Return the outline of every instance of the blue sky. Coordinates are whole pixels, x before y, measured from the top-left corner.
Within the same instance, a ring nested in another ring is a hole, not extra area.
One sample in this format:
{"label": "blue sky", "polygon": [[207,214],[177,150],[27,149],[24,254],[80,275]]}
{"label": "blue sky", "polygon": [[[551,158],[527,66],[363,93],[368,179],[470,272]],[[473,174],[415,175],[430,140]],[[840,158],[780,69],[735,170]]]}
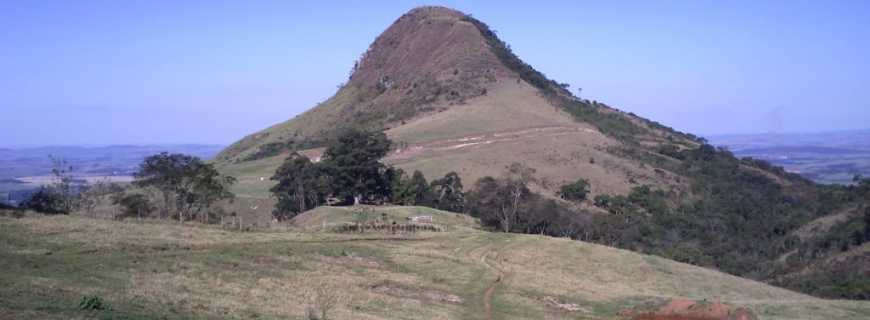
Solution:
{"label": "blue sky", "polygon": [[519,56],[553,79],[583,88],[583,95],[686,131],[700,134],[819,131],[870,128],[870,1],[541,1],[514,3],[503,1],[388,2],[272,1],[21,1],[0,1],[0,146],[136,144],[159,143],[230,143],[247,134],[295,116],[331,96],[346,77],[354,61],[385,28],[408,9],[425,4],[439,4],[462,10],[491,25]]}

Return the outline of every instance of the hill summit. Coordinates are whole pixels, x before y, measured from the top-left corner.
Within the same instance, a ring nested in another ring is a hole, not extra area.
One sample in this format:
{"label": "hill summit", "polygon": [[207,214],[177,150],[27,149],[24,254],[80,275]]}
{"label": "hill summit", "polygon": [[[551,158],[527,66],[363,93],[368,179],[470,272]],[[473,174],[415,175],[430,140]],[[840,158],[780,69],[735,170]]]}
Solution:
{"label": "hill summit", "polygon": [[408,12],[396,21],[373,42],[368,50],[357,60],[346,84],[331,98],[299,117],[248,137],[227,149],[220,157],[226,159],[245,155],[265,143],[280,141],[304,141],[314,145],[326,138],[335,127],[353,125],[382,129],[398,122],[412,118],[422,113],[443,110],[451,105],[460,104],[469,99],[486,94],[489,85],[515,75],[503,65],[488,46],[485,39],[474,24],[465,21],[466,15],[458,11],[441,7],[421,7]]}
{"label": "hill summit", "polygon": [[[243,138],[219,154],[216,160],[231,167],[247,162],[280,158],[291,150],[309,150],[309,156],[317,157],[317,150],[341,128],[353,126],[373,130],[385,130],[397,145],[396,154],[387,160],[402,167],[422,171],[428,176],[441,175],[449,171],[457,171],[467,180],[495,174],[511,162],[526,162],[541,169],[541,175],[552,180],[540,185],[545,189],[577,177],[578,168],[587,167],[601,192],[628,192],[628,180],[664,185],[676,181],[673,176],[652,177],[648,172],[638,172],[638,164],[614,154],[613,149],[629,143],[633,145],[656,145],[666,142],[687,148],[698,144],[694,138],[633,115],[624,113],[597,102],[573,97],[565,85],[549,79],[513,54],[508,46],[484,23],[459,11],[442,7],[419,7],[400,17],[376,39],[356,63],[347,82],[334,96],[299,116]],[[454,158],[459,154],[470,155],[461,168]],[[257,167],[275,169],[278,159]],[[420,161],[427,162],[428,166],[415,165]],[[269,175],[265,169],[260,176]],[[265,184],[258,189],[266,191]],[[595,166],[598,159],[604,162]]]}

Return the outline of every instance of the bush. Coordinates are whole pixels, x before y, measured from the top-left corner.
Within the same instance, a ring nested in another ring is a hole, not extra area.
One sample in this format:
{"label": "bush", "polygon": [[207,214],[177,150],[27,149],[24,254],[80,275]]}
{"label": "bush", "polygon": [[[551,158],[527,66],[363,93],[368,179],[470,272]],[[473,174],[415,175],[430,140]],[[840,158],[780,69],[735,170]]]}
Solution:
{"label": "bush", "polygon": [[63,195],[52,188],[48,187],[42,187],[27,200],[22,203],[21,207],[45,214],[68,214],[70,213],[64,205]]}
{"label": "bush", "polygon": [[94,310],[112,310],[111,306],[98,296],[95,295],[83,296],[78,306],[78,310],[85,310],[89,311]]}
{"label": "bush", "polygon": [[602,194],[594,197],[593,202],[594,206],[605,209],[609,208],[611,200],[610,196],[606,194]]}
{"label": "bush", "polygon": [[331,312],[345,302],[345,296],[341,291],[341,290],[324,281],[318,284],[307,293],[308,305],[306,312],[307,319],[312,320],[328,320]]}
{"label": "bush", "polygon": [[560,189],[559,196],[564,199],[575,202],[580,202],[586,199],[587,195],[589,192],[589,182],[584,179],[580,179],[576,181],[576,182],[564,185]]}
{"label": "bush", "polygon": [[122,217],[135,217],[142,218],[151,214],[156,208],[144,194],[129,194],[113,199],[113,204],[119,205],[124,209]]}

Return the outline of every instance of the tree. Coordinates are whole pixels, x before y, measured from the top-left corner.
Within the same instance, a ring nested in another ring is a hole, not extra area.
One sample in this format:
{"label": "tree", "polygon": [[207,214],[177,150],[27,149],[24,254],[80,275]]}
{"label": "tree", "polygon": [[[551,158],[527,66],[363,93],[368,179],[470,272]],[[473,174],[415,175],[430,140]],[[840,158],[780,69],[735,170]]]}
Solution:
{"label": "tree", "polygon": [[522,199],[530,194],[527,184],[535,181],[534,174],[536,170],[520,163],[515,162],[507,167],[507,172],[502,179],[508,201],[508,205],[501,209],[502,223],[502,229],[507,233],[510,229],[510,225],[505,225],[506,221],[509,224],[516,220],[518,212]]}
{"label": "tree", "polygon": [[559,195],[561,198],[569,201],[578,202],[585,200],[589,192],[589,182],[584,179],[578,179],[577,181],[569,184],[564,185],[560,188]]}
{"label": "tree", "polygon": [[212,165],[199,161],[191,169],[191,176],[187,179],[183,180],[182,186],[179,190],[180,217],[182,222],[185,216],[191,218],[196,217],[200,217],[203,223],[208,223],[208,210],[212,204],[220,200],[229,199],[234,199],[234,194],[229,191],[229,187],[237,181],[234,177],[221,175]]}
{"label": "tree", "polygon": [[413,194],[410,181],[405,172],[400,168],[392,168],[387,172],[390,174],[391,188],[391,195],[390,199],[393,204],[406,205],[410,204],[413,198]]}
{"label": "tree", "polygon": [[531,197],[531,192],[526,185],[535,180],[533,176],[535,170],[519,163],[513,163],[506,168],[506,172],[501,178],[486,177],[479,179],[475,184],[475,191],[472,195],[472,214],[476,215],[486,224],[497,224],[500,230],[504,232],[511,232],[519,221],[520,205]]}
{"label": "tree", "polygon": [[[180,154],[171,154],[164,152],[146,158],[140,166],[139,170],[136,174],[135,185],[144,188],[152,187],[162,192],[164,205],[161,209],[161,216],[166,217],[174,206],[180,222],[202,213],[218,200],[229,199],[235,197],[228,189],[235,182],[235,178],[221,175],[212,165],[204,162],[196,157]],[[203,215],[203,221],[208,217]]]}
{"label": "tree", "polygon": [[59,211],[65,214],[69,214],[77,208],[78,200],[78,193],[74,190],[73,179],[70,173],[73,171],[72,166],[68,165],[67,160],[60,158],[50,157],[53,164],[52,173],[54,177],[54,182],[49,189],[56,193],[59,201]]}
{"label": "tree", "polygon": [[460,176],[455,172],[450,172],[443,177],[444,178],[434,180],[431,184],[432,190],[435,197],[434,201],[437,209],[455,212],[463,212],[465,205],[465,197],[463,191],[463,187]]}
{"label": "tree", "polygon": [[866,241],[870,241],[870,206],[866,207],[865,207],[863,216],[864,228],[864,240]]}
{"label": "tree", "polygon": [[432,197],[433,199],[431,188],[424,175],[419,171],[415,170],[410,181],[413,194],[414,205],[428,206],[432,204]]}
{"label": "tree", "polygon": [[395,171],[392,183],[392,192],[391,199],[394,203],[404,205],[433,206],[434,198],[431,187],[428,183],[425,177],[420,171],[416,170],[409,179],[402,169],[391,169]]}
{"label": "tree", "polygon": [[26,201],[21,206],[39,212],[49,214],[68,214],[78,208],[80,196],[73,185],[73,179],[70,173],[73,169],[64,159],[49,156],[52,162],[52,174],[54,178],[52,183],[47,186],[43,186]]}
{"label": "tree", "polygon": [[194,166],[199,160],[192,156],[180,154],[169,154],[164,152],[145,158],[135,176],[134,185],[144,188],[152,187],[162,193],[163,206],[160,208],[161,212],[161,217],[168,217],[172,211],[173,199],[177,197],[178,191],[185,177],[190,175],[190,168]]}
{"label": "tree", "polygon": [[379,161],[389,152],[391,143],[383,132],[370,132],[357,129],[348,129],[327,147],[322,164],[326,173],[331,176],[334,187],[334,195],[357,204],[364,202],[374,202],[388,199],[391,192],[391,183],[387,167]]}
{"label": "tree", "polygon": [[330,192],[329,178],[323,171],[321,166],[313,163],[305,155],[293,152],[277,170],[271,179],[278,183],[269,190],[279,200],[273,213],[278,220],[285,220],[316,206],[323,202]]}

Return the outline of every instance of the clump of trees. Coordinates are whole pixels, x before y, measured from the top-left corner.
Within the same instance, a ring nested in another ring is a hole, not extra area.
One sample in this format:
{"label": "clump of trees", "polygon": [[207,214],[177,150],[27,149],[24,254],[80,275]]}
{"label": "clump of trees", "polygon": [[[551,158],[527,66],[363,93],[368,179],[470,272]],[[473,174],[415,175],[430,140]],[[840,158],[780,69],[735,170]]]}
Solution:
{"label": "clump of trees", "polygon": [[382,203],[390,198],[392,190],[391,184],[398,172],[379,161],[390,151],[391,143],[383,132],[369,132],[357,129],[348,129],[327,145],[322,161],[315,163],[305,156],[295,152],[288,157],[271,178],[278,183],[270,191],[279,200],[273,215],[280,220],[291,218],[297,214],[324,203],[329,198],[335,198],[344,204]]}
{"label": "clump of trees", "polygon": [[312,163],[307,156],[293,152],[277,170],[271,179],[278,183],[270,189],[272,193],[278,200],[273,215],[280,220],[284,220],[321,204],[331,194],[332,186],[332,181],[324,166]]}
{"label": "clump of trees", "polygon": [[234,178],[221,175],[212,165],[192,156],[181,154],[170,154],[165,152],[147,157],[140,166],[132,185],[139,189],[129,192],[116,183],[101,181],[90,184],[75,180],[70,173],[74,170],[64,160],[52,158],[54,165],[53,171],[54,182],[33,194],[31,198],[23,203],[23,207],[46,214],[69,214],[75,211],[90,213],[97,207],[104,205],[108,200],[113,205],[121,207],[121,215],[111,214],[117,218],[128,217],[146,217],[158,209],[160,218],[172,217],[181,221],[197,219],[207,223],[211,207],[215,202],[235,197],[228,189],[235,182]]}
{"label": "clump of trees", "polygon": [[474,189],[468,196],[468,213],[479,218],[482,224],[503,232],[511,232],[537,234],[543,234],[564,237],[583,238],[585,227],[589,224],[588,216],[578,214],[560,205],[552,199],[547,199],[529,190],[529,185],[537,181],[534,169],[520,163],[513,163],[505,168],[505,172],[499,177],[486,176],[476,181]]}
{"label": "clump of trees", "polygon": [[328,145],[324,153],[321,165],[330,178],[333,186],[333,195],[346,202],[350,202],[354,204],[367,203],[379,203],[390,197],[390,179],[396,174],[380,161],[390,150],[391,142],[382,131],[372,132],[356,129],[348,129]]}
{"label": "clump of trees", "polygon": [[381,160],[389,151],[392,143],[383,132],[373,132],[357,129],[347,129],[334,140],[329,143],[320,162],[314,163],[304,155],[295,152],[290,155],[271,178],[277,184],[270,190],[278,201],[273,214],[278,220],[284,220],[334,199],[340,204],[380,204],[389,202],[393,204],[426,206],[458,212],[463,210],[465,203],[461,180],[455,172],[448,173],[445,177],[429,183],[421,172],[416,171],[409,177],[403,170],[385,165]]}
{"label": "clump of trees", "polygon": [[396,176],[393,181],[392,202],[398,204],[405,205],[434,206],[434,194],[432,188],[421,171],[415,170],[410,178],[400,169],[396,169]]}
{"label": "clump of trees", "polygon": [[[237,181],[233,177],[221,175],[212,164],[207,163],[196,157],[182,154],[170,154],[165,152],[147,157],[143,162],[135,176],[134,185],[145,190],[155,190],[162,202],[160,209],[160,218],[172,217],[182,222],[187,220],[198,219],[204,222],[208,222],[209,209],[216,201],[230,199],[235,197],[229,190],[230,186]],[[117,202],[138,214],[145,205],[140,203],[140,199],[129,199],[125,203],[123,198]]]}
{"label": "clump of trees", "polygon": [[433,194],[434,207],[438,209],[454,212],[464,212],[465,208],[465,195],[463,191],[463,186],[460,176],[455,172],[451,171],[442,178],[434,180],[430,183]]}

